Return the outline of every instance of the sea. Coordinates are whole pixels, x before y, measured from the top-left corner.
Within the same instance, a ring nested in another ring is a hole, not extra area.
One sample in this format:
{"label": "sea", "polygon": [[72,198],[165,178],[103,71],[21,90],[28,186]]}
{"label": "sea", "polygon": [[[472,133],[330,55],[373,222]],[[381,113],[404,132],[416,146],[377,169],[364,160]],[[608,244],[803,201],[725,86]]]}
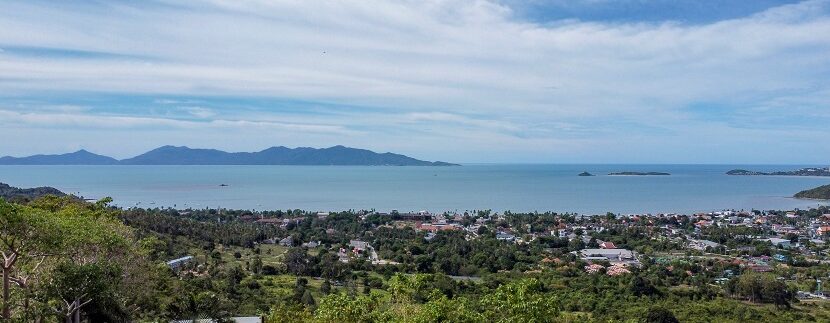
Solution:
{"label": "sea", "polygon": [[[790,170],[823,165],[657,165],[555,164],[551,165],[511,164],[466,164],[455,167],[329,166],[0,166],[0,181],[17,187],[49,186],[90,199],[112,197],[116,206],[154,208],[223,208],[261,210],[299,209],[313,211],[334,211],[351,210],[457,212],[481,210],[524,212],[568,212],[586,215],[610,212],[622,214],[694,213],[727,210],[786,210],[827,205],[827,201],[791,199],[795,192],[830,183],[830,177],[754,176],[736,176],[724,175],[730,169],[744,169],[760,171]],[[608,176],[609,172],[668,172],[670,176]],[[589,177],[576,176],[584,171],[597,175]]]}

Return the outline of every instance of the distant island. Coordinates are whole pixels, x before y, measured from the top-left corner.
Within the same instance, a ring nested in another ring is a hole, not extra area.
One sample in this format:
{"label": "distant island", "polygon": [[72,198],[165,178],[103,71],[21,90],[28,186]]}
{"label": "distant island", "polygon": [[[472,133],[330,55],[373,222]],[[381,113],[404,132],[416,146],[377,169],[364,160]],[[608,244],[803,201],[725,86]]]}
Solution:
{"label": "distant island", "polygon": [[46,195],[65,196],[66,194],[56,188],[50,187],[22,188],[13,187],[4,183],[0,183],[0,198],[11,201],[26,200],[33,200]]}
{"label": "distant island", "polygon": [[728,175],[748,176],[759,175],[784,176],[830,176],[830,168],[818,168],[813,167],[809,168],[802,168],[797,170],[791,171],[762,172],[745,170],[743,169],[734,169],[725,173]]}
{"label": "distant island", "polygon": [[822,185],[824,186],[817,187],[812,189],[801,191],[795,194],[793,197],[803,199],[813,199],[830,200],[830,185]]}
{"label": "distant island", "polygon": [[660,172],[632,172],[629,171],[625,172],[613,172],[608,174],[608,175],[615,176],[652,176],[656,175],[660,176],[671,175],[670,173]]}
{"label": "distant island", "polygon": [[376,153],[369,150],[338,146],[317,149],[307,147],[289,148],[281,146],[273,147],[257,152],[236,152],[232,153],[213,149],[195,149],[183,146],[163,146],[132,158],[120,160],[82,150],[72,153],[56,155],[37,155],[25,157],[14,157],[8,156],[0,158],[0,165],[342,165],[365,166],[459,166],[455,164],[439,161],[433,162],[421,160],[395,153]]}
{"label": "distant island", "polygon": [[586,171],[584,172],[583,172],[577,175],[580,176],[596,176]]}

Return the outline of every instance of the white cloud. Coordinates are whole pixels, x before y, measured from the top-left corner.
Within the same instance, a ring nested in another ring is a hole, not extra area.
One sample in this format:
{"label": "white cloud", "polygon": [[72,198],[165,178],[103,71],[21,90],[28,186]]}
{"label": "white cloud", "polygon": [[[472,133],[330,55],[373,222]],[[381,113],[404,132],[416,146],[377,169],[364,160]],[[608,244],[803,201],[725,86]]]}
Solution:
{"label": "white cloud", "polygon": [[7,110],[0,110],[0,125],[10,128],[43,127],[53,128],[60,127],[90,129],[115,129],[128,131],[138,129],[152,129],[159,130],[182,129],[201,131],[234,129],[243,128],[259,130],[288,131],[295,131],[301,133],[321,133],[339,135],[351,135],[359,132],[335,125],[291,123],[287,122],[214,119],[207,121],[194,121],[155,117],[141,117],[110,115],[97,115],[70,113],[50,113],[46,112],[30,113],[24,113]]}
{"label": "white cloud", "polygon": [[[95,92],[157,95],[273,97],[344,104],[341,116],[274,116],[264,111],[260,118],[290,119],[291,123],[222,120],[234,110],[166,99],[159,103],[180,106],[193,117],[217,121],[200,122],[138,117],[113,111],[114,116],[70,114],[18,114],[13,117],[33,124],[92,125],[105,128],[114,121],[137,127],[165,126],[180,127],[240,125],[347,134],[352,137],[331,137],[332,144],[355,140],[356,145],[394,149],[396,142],[408,137],[365,137],[348,131],[350,125],[369,128],[387,123],[414,131],[429,129],[412,149],[427,152],[455,151],[485,160],[492,159],[485,143],[506,143],[500,150],[529,154],[536,148],[584,154],[577,146],[588,141],[600,148],[620,147],[619,140],[636,141],[659,128],[678,137],[657,138],[654,146],[698,147],[701,129],[713,128],[712,120],[700,121],[688,115],[687,107],[699,103],[713,103],[728,114],[760,108],[768,119],[737,113],[741,126],[719,129],[723,136],[775,126],[765,122],[807,115],[830,119],[827,97],[830,66],[830,18],[828,1],[818,0],[774,8],[752,16],[707,24],[683,25],[672,23],[615,23],[563,21],[543,25],[516,20],[508,7],[487,1],[216,1],[200,3],[131,4],[127,3],[50,5],[22,2],[0,3],[0,12],[17,12],[0,19],[0,60],[0,92],[18,96],[35,96],[42,92]],[[16,54],[13,47],[64,49],[118,55],[91,56]],[[774,138],[761,130],[749,144],[759,147]],[[374,107],[378,114],[348,111],[352,105]],[[633,152],[616,154],[631,159],[641,155],[633,144]],[[432,141],[442,135],[453,140]],[[584,139],[573,147],[575,135]]]}
{"label": "white cloud", "polygon": [[190,106],[186,107],[181,107],[181,109],[185,111],[189,114],[198,118],[206,119],[215,116],[216,114],[213,110],[201,107],[195,106]]}

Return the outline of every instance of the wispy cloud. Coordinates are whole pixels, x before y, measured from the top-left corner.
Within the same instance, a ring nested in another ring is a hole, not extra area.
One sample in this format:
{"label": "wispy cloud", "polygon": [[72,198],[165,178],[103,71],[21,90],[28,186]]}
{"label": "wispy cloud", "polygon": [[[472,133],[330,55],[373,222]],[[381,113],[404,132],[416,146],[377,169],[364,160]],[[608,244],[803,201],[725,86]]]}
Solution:
{"label": "wispy cloud", "polygon": [[195,106],[190,106],[186,107],[181,107],[181,109],[185,111],[189,114],[201,119],[209,118],[215,116],[216,114],[213,110],[201,107]]}
{"label": "wispy cloud", "polygon": [[[177,129],[255,127],[296,145],[341,143],[432,156],[449,154],[461,161],[495,161],[508,154],[518,161],[616,160],[637,162],[643,155],[672,150],[664,161],[752,161],[740,152],[747,147],[770,150],[780,156],[799,154],[801,146],[775,132],[784,124],[800,124],[812,130],[790,128],[792,139],[830,132],[814,128],[828,119],[830,83],[830,1],[815,0],[783,5],[752,14],[745,7],[717,20],[702,19],[691,24],[673,20],[524,19],[515,1],[224,1],[203,2],[80,3],[0,2],[0,12],[16,12],[0,20],[0,66],[0,105],[58,93],[46,102],[0,111],[1,123],[23,127],[88,127],[118,131],[112,122],[139,131],[170,127]],[[59,98],[92,93],[129,97],[138,95],[159,97],[142,112],[98,102],[92,110],[57,113],[44,107],[68,105]],[[201,140],[183,131],[165,133],[173,140]],[[717,145],[718,158],[699,157],[713,151],[704,145]],[[810,158],[830,158],[829,147]],[[327,103],[326,113],[320,113],[314,102]],[[753,138],[733,139],[752,130]],[[0,149],[21,150],[7,142]],[[718,139],[702,132],[718,130]],[[309,113],[283,113],[288,108]],[[223,98],[240,98],[244,105]],[[290,102],[277,106],[272,99]]]}
{"label": "wispy cloud", "polygon": [[[96,115],[73,113],[50,113],[46,112],[30,113],[23,113],[14,111],[0,110],[0,125],[11,128],[32,127],[74,127],[86,130],[93,129],[117,129],[121,130],[154,129],[158,130],[173,129],[204,130],[225,130],[243,127],[261,130],[268,129],[284,131],[296,131],[302,133],[321,133],[335,135],[351,135],[359,132],[335,125],[290,123],[290,122],[238,120],[214,119],[206,121],[197,121],[155,117],[141,117],[110,115]],[[203,113],[200,111],[195,114]]]}

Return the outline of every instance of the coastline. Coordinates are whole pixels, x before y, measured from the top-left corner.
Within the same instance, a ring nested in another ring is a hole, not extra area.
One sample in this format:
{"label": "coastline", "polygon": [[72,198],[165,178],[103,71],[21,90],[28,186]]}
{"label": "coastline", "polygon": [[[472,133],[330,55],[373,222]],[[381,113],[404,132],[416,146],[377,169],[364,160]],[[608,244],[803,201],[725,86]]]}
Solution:
{"label": "coastline", "polygon": [[[728,209],[787,209],[811,207],[820,201],[785,198],[806,188],[827,184],[825,178],[793,177],[736,177],[722,175],[733,165],[638,165],[632,166],[610,165],[528,165],[500,164],[470,165],[463,167],[384,167],[354,166],[332,167],[300,166],[136,166],[130,167],[90,166],[0,166],[0,181],[18,187],[52,186],[66,192],[93,198],[112,196],[118,206],[152,205],[202,208],[207,207],[266,210],[286,209],[331,210],[366,209],[440,212],[444,211],[509,210],[516,212],[551,211],[585,214],[624,213],[689,213]],[[673,176],[605,175],[623,168],[659,168]],[[586,169],[597,175],[588,180],[576,175]],[[639,178],[611,176],[641,176]],[[220,187],[223,182],[230,187]]]}

